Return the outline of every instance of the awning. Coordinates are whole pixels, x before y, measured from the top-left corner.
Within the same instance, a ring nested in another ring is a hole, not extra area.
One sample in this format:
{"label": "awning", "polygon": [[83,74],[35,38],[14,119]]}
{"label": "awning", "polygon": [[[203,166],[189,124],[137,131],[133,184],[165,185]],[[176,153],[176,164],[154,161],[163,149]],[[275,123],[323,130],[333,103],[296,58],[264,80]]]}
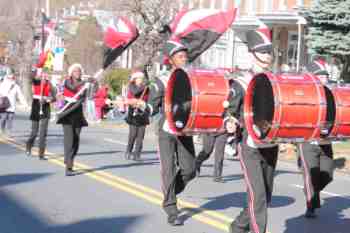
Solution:
{"label": "awning", "polygon": [[257,14],[256,16],[257,18],[266,24],[271,26],[284,25],[284,26],[289,25],[296,25],[301,24],[303,25],[307,23],[305,18],[301,16],[296,13],[276,12],[277,13],[273,13]]}
{"label": "awning", "polygon": [[262,21],[265,24],[271,27],[282,25],[280,26],[295,25],[302,24],[302,25],[306,24],[306,22],[305,18],[301,16],[296,13],[286,12],[277,12],[275,13],[271,13],[257,14],[253,16],[242,16],[238,18],[237,19],[233,24],[232,27],[233,30],[244,31],[254,29],[258,27],[259,25],[258,21]]}

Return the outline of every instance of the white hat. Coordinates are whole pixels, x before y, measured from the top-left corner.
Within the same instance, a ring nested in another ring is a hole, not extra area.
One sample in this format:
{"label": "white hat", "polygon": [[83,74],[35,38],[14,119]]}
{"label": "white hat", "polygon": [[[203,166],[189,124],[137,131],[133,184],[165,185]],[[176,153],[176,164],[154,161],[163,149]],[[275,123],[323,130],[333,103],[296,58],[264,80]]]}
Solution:
{"label": "white hat", "polygon": [[73,72],[76,68],[79,68],[81,70],[81,74],[85,73],[84,72],[81,64],[77,63],[75,63],[71,65],[68,69],[68,75],[71,76]]}

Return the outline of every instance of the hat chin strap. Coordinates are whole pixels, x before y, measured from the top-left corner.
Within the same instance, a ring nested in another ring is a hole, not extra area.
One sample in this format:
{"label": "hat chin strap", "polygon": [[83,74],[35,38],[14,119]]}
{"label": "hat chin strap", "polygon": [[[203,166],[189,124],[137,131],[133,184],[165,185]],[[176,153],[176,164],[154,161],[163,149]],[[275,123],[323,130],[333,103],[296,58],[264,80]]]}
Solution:
{"label": "hat chin strap", "polygon": [[270,64],[273,62],[273,58],[271,62],[268,62],[261,59],[256,55],[256,52],[252,52],[252,53],[256,60],[257,60],[261,63],[266,64]]}

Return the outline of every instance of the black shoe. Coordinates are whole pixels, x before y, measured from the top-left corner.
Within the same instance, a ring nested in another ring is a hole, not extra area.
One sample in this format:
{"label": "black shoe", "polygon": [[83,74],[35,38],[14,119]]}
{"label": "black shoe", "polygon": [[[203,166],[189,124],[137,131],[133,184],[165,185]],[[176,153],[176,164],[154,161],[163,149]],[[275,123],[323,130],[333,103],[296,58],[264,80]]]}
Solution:
{"label": "black shoe", "polygon": [[315,209],[309,208],[306,210],[304,217],[305,215],[305,218],[316,218],[317,216],[315,212]]}
{"label": "black shoe", "polygon": [[48,158],[46,156],[42,155],[40,155],[39,158],[39,160],[48,160]]}
{"label": "black shoe", "polygon": [[65,172],[65,176],[74,176],[75,175],[73,169],[71,168],[66,168]]}
{"label": "black shoe", "polygon": [[183,221],[177,216],[179,215],[169,215],[168,218],[168,224],[172,226],[178,226],[183,225]]}
{"label": "black shoe", "polygon": [[214,176],[213,181],[219,183],[224,183],[225,182],[222,177],[215,177]]}

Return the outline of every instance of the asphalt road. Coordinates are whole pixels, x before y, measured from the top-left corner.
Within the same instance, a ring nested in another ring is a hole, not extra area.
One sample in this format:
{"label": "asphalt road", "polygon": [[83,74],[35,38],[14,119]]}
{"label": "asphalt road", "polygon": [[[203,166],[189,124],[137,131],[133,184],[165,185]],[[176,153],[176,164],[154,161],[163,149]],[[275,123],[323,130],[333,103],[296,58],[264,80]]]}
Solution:
{"label": "asphalt road", "polygon": [[[111,127],[107,125],[84,128],[81,137],[81,145],[76,164],[78,175],[71,177],[64,177],[63,155],[63,134],[60,126],[50,125],[48,139],[48,161],[39,161],[36,156],[29,158],[24,155],[24,143],[29,134],[30,124],[27,116],[20,115],[16,117],[12,138],[1,137],[0,145],[0,233],[147,233],[152,232],[181,233],[211,233],[226,232],[229,224],[245,204],[245,186],[239,162],[231,158],[226,159],[224,165],[224,175],[225,183],[212,183],[213,160],[211,159],[205,163],[200,177],[191,182],[185,192],[179,196],[185,226],[173,227],[167,225],[165,215],[160,206],[162,196],[160,192],[160,169],[156,149],[156,139],[150,131],[146,136],[141,162],[126,161],[123,157],[127,138],[127,129],[124,125]],[[322,193],[323,205],[319,212],[318,218],[310,220],[304,218],[305,205],[302,178],[295,164],[279,161],[276,174],[273,199],[269,210],[268,231],[272,233],[350,233],[350,175],[337,172],[334,182]]]}

